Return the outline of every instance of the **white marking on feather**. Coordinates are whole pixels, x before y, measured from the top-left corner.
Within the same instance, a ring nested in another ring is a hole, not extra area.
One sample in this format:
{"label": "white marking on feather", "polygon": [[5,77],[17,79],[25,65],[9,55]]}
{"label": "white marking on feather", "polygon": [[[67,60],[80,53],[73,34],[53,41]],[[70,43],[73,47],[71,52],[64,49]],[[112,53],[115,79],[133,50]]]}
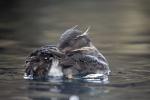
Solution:
{"label": "white marking on feather", "polygon": [[89,30],[90,30],[90,25],[85,32],[81,35],[79,36],[82,36],[87,35]]}
{"label": "white marking on feather", "polygon": [[53,58],[52,63],[50,70],[48,74],[48,76],[56,77],[60,77],[64,75],[63,74],[61,66],[59,66],[59,60],[58,59],[54,59]]}
{"label": "white marking on feather", "polygon": [[96,48],[90,47],[84,46],[86,47],[80,47],[82,48],[71,50],[74,51],[86,51],[90,50],[91,51],[95,49]]}

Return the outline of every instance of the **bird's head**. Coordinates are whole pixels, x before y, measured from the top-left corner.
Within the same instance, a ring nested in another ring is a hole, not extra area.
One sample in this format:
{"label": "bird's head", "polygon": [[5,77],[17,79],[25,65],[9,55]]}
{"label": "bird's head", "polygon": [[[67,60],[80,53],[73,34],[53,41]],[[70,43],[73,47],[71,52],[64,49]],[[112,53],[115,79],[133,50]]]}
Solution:
{"label": "bird's head", "polygon": [[84,47],[89,46],[91,41],[90,40],[87,34],[89,29],[89,28],[84,32],[83,33],[77,29],[76,28],[77,26],[74,27],[65,31],[62,35],[59,41],[58,46],[59,50],[63,52],[67,52],[72,50]]}

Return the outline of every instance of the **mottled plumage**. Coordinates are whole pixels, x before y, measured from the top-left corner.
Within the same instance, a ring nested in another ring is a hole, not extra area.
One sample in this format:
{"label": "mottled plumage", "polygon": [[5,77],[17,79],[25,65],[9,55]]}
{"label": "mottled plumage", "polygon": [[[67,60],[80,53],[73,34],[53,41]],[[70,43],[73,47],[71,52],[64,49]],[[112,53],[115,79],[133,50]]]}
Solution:
{"label": "mottled plumage", "polygon": [[25,71],[25,76],[23,77],[28,78],[35,78],[33,79],[45,78],[47,77],[51,68],[51,64],[52,65],[54,60],[56,59],[58,60],[61,54],[59,56],[58,52],[59,54],[59,50],[55,47],[57,46],[47,45],[49,46],[44,46],[33,51],[26,59],[25,66],[26,70]]}
{"label": "mottled plumage", "polygon": [[64,57],[66,58],[61,59],[61,63],[60,61],[61,66],[63,66],[63,71],[65,76],[66,74],[66,77],[70,76],[75,77],[77,75],[84,76],[90,74],[101,74],[108,75],[110,71],[109,68],[107,61],[103,60],[99,60],[99,58],[95,56],[83,53],[84,52],[78,51],[73,51],[69,53]]}
{"label": "mottled plumage", "polygon": [[[78,30],[74,28],[72,30],[72,28],[68,30],[62,35],[58,44],[59,44],[58,48],[63,52],[67,55],[62,59],[61,59],[60,63],[63,68],[64,75],[71,77],[78,75],[85,76],[83,75],[92,74],[96,74],[96,73],[108,75],[110,71],[109,68],[108,63],[106,59],[97,49],[92,43],[89,37],[88,35],[87,37],[88,28],[86,32],[82,33]],[[75,34],[74,31],[78,32],[78,34]],[[67,43],[65,43],[66,41],[67,39]],[[62,38],[63,37],[65,38]]]}
{"label": "mottled plumage", "polygon": [[90,76],[91,75],[95,77],[96,75],[93,74],[99,74],[98,76],[106,77],[105,76],[109,75],[109,71],[110,72],[108,63],[106,59],[92,43],[90,39],[87,35],[89,28],[84,32],[82,33],[80,30],[76,29],[77,26],[74,27],[65,31],[61,36],[57,45],[58,46],[54,46],[48,45],[50,46],[44,46],[32,52],[26,60],[25,67],[26,65],[25,76],[30,76],[34,78],[41,78],[49,76],[55,77],[59,76],[63,76],[69,78],[73,78],[78,76],[86,78]]}

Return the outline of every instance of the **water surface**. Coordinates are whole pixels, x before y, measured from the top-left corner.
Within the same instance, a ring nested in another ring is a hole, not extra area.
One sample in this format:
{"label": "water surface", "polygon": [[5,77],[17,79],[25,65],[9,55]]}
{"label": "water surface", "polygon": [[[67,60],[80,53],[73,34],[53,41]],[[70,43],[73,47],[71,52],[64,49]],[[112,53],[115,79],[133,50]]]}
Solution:
{"label": "water surface", "polygon": [[[106,0],[41,0],[14,0],[8,3],[7,0],[2,0],[0,8],[1,8],[0,21],[0,99],[3,100],[128,100],[150,100],[150,51],[150,27],[149,29],[150,24],[149,20],[150,16],[149,9],[150,11],[149,0],[116,0],[112,1]],[[90,34],[89,34],[92,40],[95,45],[104,55],[108,60],[110,67],[111,71],[111,75],[109,77],[109,83],[100,83],[88,82],[81,80],[63,80],[57,81],[53,80],[45,81],[25,80],[23,79],[24,69],[23,65],[26,57],[32,50],[41,46],[45,44],[56,44],[58,41],[58,39],[63,31],[75,25],[79,25],[81,30],[85,30],[89,26],[91,26]]]}

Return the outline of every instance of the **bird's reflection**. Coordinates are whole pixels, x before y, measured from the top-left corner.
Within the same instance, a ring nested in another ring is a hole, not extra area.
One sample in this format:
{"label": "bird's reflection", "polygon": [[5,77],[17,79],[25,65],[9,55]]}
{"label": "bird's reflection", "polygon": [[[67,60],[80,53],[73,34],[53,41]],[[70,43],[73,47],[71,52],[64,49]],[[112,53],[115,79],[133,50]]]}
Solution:
{"label": "bird's reflection", "polygon": [[29,81],[28,88],[28,98],[32,99],[33,100],[80,100],[80,98],[82,95],[87,96],[85,95],[90,96],[99,95],[104,93],[108,93],[109,92],[103,85],[99,84],[96,85],[96,83],[94,84],[95,83],[84,82],[80,80],[64,80],[60,81],[54,80],[56,81],[52,80],[54,81],[47,81],[43,82],[39,81]]}

